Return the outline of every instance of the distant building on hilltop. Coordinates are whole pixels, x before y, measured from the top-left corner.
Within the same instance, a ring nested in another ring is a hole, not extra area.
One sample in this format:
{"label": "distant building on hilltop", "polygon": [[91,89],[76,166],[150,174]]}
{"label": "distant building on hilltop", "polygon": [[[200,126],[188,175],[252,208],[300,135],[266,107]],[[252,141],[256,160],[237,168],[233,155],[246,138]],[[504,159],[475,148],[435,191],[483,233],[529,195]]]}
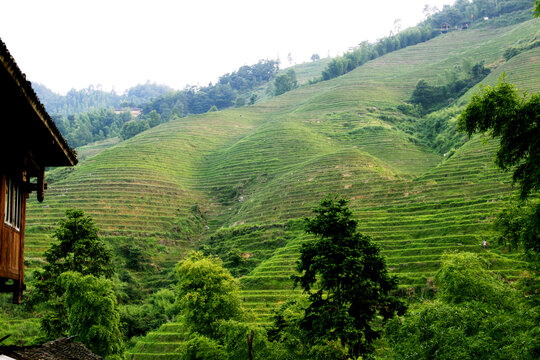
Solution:
{"label": "distant building on hilltop", "polygon": [[450,30],[450,25],[448,23],[445,23],[441,24],[441,33],[445,34],[446,33]]}
{"label": "distant building on hilltop", "polygon": [[30,83],[18,67],[5,45],[0,38],[0,107],[3,111],[0,117],[0,280],[0,292],[13,293],[13,303],[20,303],[22,292],[24,288],[24,237],[26,200],[31,192],[36,192],[38,201],[43,201],[45,187],[44,174],[46,167],[73,166],[77,163],[76,153],[70,148],[39,100]]}
{"label": "distant building on hilltop", "polygon": [[133,118],[137,118],[142,112],[142,109],[140,108],[116,108],[114,111],[117,115],[122,113],[126,112],[126,111],[131,113],[131,117]]}

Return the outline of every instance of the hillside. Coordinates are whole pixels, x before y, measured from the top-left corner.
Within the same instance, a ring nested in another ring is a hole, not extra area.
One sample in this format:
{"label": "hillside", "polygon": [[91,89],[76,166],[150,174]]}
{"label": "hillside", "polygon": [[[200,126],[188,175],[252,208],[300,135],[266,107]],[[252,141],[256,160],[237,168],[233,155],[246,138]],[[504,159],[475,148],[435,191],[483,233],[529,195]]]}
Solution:
{"label": "hillside", "polygon": [[[252,308],[261,323],[266,322],[276,304],[295,294],[290,280],[301,242],[305,240],[299,221],[327,193],[336,192],[349,197],[362,231],[372,236],[383,248],[391,271],[398,276],[402,287],[418,292],[437,268],[440,255],[447,250],[465,250],[485,253],[492,263],[492,269],[512,278],[519,275],[522,264],[513,256],[494,249],[486,251],[478,244],[491,236],[490,219],[513,196],[509,176],[496,170],[492,159],[497,143],[474,137],[448,158],[417,142],[415,134],[406,133],[404,124],[415,120],[397,110],[410,96],[420,78],[436,84],[444,73],[467,58],[484,61],[493,70],[483,83],[494,84],[502,72],[522,90],[540,91],[540,47],[526,50],[505,62],[502,56],[506,48],[535,33],[540,22],[532,20],[518,25],[453,32],[375,59],[340,77],[300,88],[251,106],[181,118],[158,126],[102,151],[82,162],[73,171],[53,172],[43,205],[31,200],[28,206],[26,253],[29,270],[40,265],[42,252],[49,246],[52,230],[67,208],[80,208],[94,217],[103,237],[116,250],[125,245],[140,245],[150,256],[151,268],[141,272],[127,270],[142,289],[149,292],[172,284],[171,267],[188,251],[204,243],[227,260],[227,254],[234,250],[242,254],[246,271],[240,274],[246,304]],[[141,341],[133,351],[135,358],[149,358],[145,353],[164,354],[167,335],[175,324],[170,324]],[[457,102],[463,105],[474,89]],[[124,260],[120,254],[117,260],[120,269]],[[158,338],[161,346],[151,346]]]}

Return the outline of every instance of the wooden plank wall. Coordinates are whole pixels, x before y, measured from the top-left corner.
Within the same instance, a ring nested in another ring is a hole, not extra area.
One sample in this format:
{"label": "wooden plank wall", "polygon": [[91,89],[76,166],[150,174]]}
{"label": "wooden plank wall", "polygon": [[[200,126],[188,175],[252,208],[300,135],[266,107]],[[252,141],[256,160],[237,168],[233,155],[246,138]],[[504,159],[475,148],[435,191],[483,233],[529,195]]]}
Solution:
{"label": "wooden plank wall", "polygon": [[19,231],[4,222],[6,183],[6,176],[1,174],[0,189],[0,277],[11,279],[23,282],[24,278],[24,230],[25,210],[26,206],[25,196],[23,196],[21,207],[21,225]]}

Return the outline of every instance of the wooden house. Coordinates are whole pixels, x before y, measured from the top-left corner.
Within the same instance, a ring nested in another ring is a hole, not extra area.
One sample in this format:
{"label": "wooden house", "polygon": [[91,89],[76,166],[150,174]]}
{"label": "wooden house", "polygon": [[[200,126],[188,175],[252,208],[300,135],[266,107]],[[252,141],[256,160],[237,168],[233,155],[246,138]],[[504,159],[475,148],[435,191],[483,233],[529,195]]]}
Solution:
{"label": "wooden house", "polygon": [[131,116],[131,118],[137,118],[142,112],[142,108],[134,108],[129,107],[125,108],[115,108],[114,112],[115,112],[117,115],[127,111],[128,112],[130,112]]}
{"label": "wooden house", "polygon": [[37,193],[38,202],[43,200],[45,186],[44,179],[45,167],[74,166],[77,162],[76,153],[70,148],[41,103],[36,94],[10,54],[4,43],[0,39],[0,219],[0,292],[8,292],[13,294],[13,303],[20,303],[21,295],[24,288],[24,237],[26,200],[31,192]]}
{"label": "wooden house", "polygon": [[440,28],[441,33],[445,34],[450,31],[450,25],[448,23],[444,23],[442,24],[441,25],[441,30]]}

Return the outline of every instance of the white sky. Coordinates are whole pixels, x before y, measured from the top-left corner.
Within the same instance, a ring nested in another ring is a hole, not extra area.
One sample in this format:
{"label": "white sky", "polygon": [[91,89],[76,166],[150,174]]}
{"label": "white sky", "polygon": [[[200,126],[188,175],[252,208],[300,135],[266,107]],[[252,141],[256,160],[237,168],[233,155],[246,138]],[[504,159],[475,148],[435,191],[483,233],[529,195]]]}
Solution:
{"label": "white sky", "polygon": [[5,43],[21,69],[31,81],[42,83],[56,92],[64,93],[73,88],[78,89],[100,84],[104,90],[114,89],[118,92],[147,81],[163,84],[179,89],[188,84],[206,85],[217,80],[220,75],[234,71],[243,65],[256,63],[260,59],[275,59],[279,55],[283,67],[288,65],[287,56],[290,52],[295,63],[308,61],[312,54],[317,53],[322,57],[334,56],[365,40],[372,41],[387,35],[394,27],[394,21],[399,18],[403,29],[422,21],[425,3],[440,8],[445,4],[452,4],[455,0],[265,0],[145,0],[0,0],[0,37]]}

